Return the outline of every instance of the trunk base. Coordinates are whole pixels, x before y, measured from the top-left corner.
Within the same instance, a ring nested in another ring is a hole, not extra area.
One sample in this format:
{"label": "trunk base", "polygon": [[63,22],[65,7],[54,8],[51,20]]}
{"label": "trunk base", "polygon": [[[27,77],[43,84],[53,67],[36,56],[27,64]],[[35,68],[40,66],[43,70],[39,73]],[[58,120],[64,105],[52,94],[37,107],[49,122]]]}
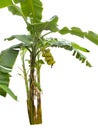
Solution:
{"label": "trunk base", "polygon": [[[28,99],[30,100],[27,100],[27,107],[28,111],[29,121],[31,125],[38,124],[42,124],[42,113],[41,104],[39,103],[37,103],[37,107],[33,104],[35,103],[31,101],[33,100]],[[37,101],[38,101],[38,100],[37,99]]]}

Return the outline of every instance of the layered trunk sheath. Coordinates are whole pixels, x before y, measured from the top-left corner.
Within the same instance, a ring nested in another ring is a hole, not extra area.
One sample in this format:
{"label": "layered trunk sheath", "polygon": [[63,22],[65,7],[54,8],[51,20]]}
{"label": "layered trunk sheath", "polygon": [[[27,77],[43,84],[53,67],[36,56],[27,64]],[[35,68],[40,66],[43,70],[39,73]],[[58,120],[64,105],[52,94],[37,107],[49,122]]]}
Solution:
{"label": "layered trunk sheath", "polygon": [[41,103],[41,96],[40,95],[36,98],[38,98],[37,101],[37,107],[34,103],[34,100],[31,98],[27,100],[27,104],[29,119],[29,121],[31,125],[34,124],[41,124],[42,122],[42,116]]}
{"label": "layered trunk sheath", "polygon": [[38,92],[36,85],[35,87],[34,81],[36,80],[34,76],[34,66],[33,68],[34,64],[34,59],[35,58],[31,57],[31,61],[30,70],[31,68],[30,73],[30,89],[28,93],[27,102],[27,107],[28,111],[29,121],[31,125],[34,124],[41,124],[42,122],[42,116],[41,101],[41,95],[39,91]]}

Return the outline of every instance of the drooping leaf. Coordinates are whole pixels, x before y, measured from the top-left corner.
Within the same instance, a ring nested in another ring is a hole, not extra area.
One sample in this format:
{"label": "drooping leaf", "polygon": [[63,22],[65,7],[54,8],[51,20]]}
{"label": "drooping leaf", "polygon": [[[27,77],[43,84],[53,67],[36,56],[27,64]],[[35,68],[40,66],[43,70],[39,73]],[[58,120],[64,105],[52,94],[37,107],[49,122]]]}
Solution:
{"label": "drooping leaf", "polygon": [[82,47],[79,45],[73,42],[72,43],[73,48],[80,50],[84,52],[89,52],[89,50],[83,47]]}
{"label": "drooping leaf", "polygon": [[67,28],[69,27],[63,27],[60,31],[59,29],[59,33],[63,35],[69,33],[71,31]]}
{"label": "drooping leaf", "polygon": [[0,66],[2,66],[6,68],[12,69],[14,63],[18,54],[19,50],[15,50],[11,48],[10,48],[8,49],[7,49],[1,52],[0,57]]}
{"label": "drooping leaf", "polygon": [[[0,71],[0,85],[3,85],[7,87],[9,84],[9,80],[10,76],[9,73],[5,73]],[[3,91],[1,87],[0,90],[0,95],[4,96],[5,97],[6,96],[6,92],[4,90]]]}
{"label": "drooping leaf", "polygon": [[10,41],[16,39],[24,43],[25,43],[26,46],[27,44],[30,45],[31,45],[32,41],[32,39],[31,35],[12,35],[11,37],[4,39]]}
{"label": "drooping leaf", "polygon": [[0,0],[0,8],[2,8],[12,5],[12,0]]}
{"label": "drooping leaf", "polygon": [[76,56],[74,57],[80,61],[82,62],[80,63],[86,63],[86,66],[91,67],[91,64],[90,63],[85,56],[81,53],[78,51],[80,50],[84,52],[89,52],[86,48],[82,47],[77,44],[75,44],[72,42],[68,41],[64,39],[65,40],[59,40],[54,38],[50,38],[46,40],[47,44],[47,47],[55,47],[64,48],[64,49],[69,51],[73,51],[73,54],[71,55]]}
{"label": "drooping leaf", "polygon": [[85,66],[91,67],[92,67],[92,66],[85,56],[83,54],[76,50],[74,50],[73,55],[74,56],[76,56],[74,57],[82,62],[80,63],[85,63],[87,65]]}
{"label": "drooping leaf", "polygon": [[80,28],[76,27],[72,27],[70,31],[71,34],[84,38],[84,34],[85,34]]}
{"label": "drooping leaf", "polygon": [[15,100],[17,100],[17,96],[15,96],[15,94],[11,91],[12,90],[5,85],[3,84],[0,84],[0,90],[1,88],[0,95],[2,93],[3,95],[5,91],[7,93]]}
{"label": "drooping leaf", "polygon": [[18,48],[11,47],[7,49],[2,51],[0,54],[0,95],[5,97],[8,92],[12,97],[13,98],[16,100],[16,98],[12,93],[10,89],[8,88],[10,79],[10,74],[8,73],[10,73],[12,69],[18,54],[19,50],[16,49]]}
{"label": "drooping leaf", "polygon": [[49,21],[38,23],[34,23],[36,24],[30,25],[32,26],[28,28],[32,30],[33,30],[38,33],[39,32],[40,33],[44,30],[50,30],[52,32],[57,32],[58,30],[57,26],[58,18],[57,16],[53,16]]}
{"label": "drooping leaf", "polygon": [[85,37],[89,40],[96,44],[97,46],[98,44],[98,34],[95,33],[91,31],[88,31],[88,33],[85,33]]}
{"label": "drooping leaf", "polygon": [[70,34],[78,36],[82,38],[86,37],[84,38],[86,38],[97,45],[98,45],[98,34],[96,34],[96,33],[92,31],[84,32],[78,27],[72,27],[69,31],[68,27],[63,27],[60,31],[59,29],[59,33],[63,35],[66,34],[70,33]]}
{"label": "drooping leaf", "polygon": [[21,3],[21,7],[23,14],[27,17],[31,17],[33,21],[33,23],[39,23],[41,21],[42,17],[42,10],[43,10],[42,6],[42,2],[39,0],[26,0],[22,2]]}
{"label": "drooping leaf", "polygon": [[67,27],[63,27],[63,28],[59,30],[59,33],[63,35],[66,34],[70,33],[70,34],[78,36],[84,38],[85,34],[85,32],[84,32],[78,27],[73,27],[70,29]]}

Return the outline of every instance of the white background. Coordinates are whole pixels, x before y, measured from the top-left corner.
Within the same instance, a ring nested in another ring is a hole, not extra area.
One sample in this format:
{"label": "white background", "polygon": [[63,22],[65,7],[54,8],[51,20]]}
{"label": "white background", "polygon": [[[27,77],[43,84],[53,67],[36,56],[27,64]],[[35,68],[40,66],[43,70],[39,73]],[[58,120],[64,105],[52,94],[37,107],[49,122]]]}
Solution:
{"label": "white background", "polygon": [[[0,129],[4,130],[9,129],[9,130],[18,129],[29,130],[33,129],[38,130],[64,129],[65,130],[98,130],[98,71],[98,47],[94,44],[85,39],[83,39],[73,36],[67,35],[62,37],[68,40],[74,41],[86,47],[91,51],[90,54],[87,54],[88,60],[92,63],[93,67],[89,68],[82,64],[72,56],[71,52],[68,52],[62,49],[52,49],[52,52],[56,61],[56,63],[52,69],[46,65],[43,66],[41,72],[41,81],[43,93],[42,96],[43,123],[44,124],[40,125],[30,126],[29,124],[26,105],[26,96],[24,84],[23,79],[18,76],[17,72],[19,72],[18,66],[20,65],[20,60],[18,60],[15,66],[13,73],[13,77],[10,84],[10,87],[15,93],[18,97],[18,102],[12,100],[8,94],[6,98],[0,97]],[[98,33],[98,2],[97,0],[56,0],[43,0],[44,8],[43,16],[46,20],[50,18],[54,15],[59,15],[59,27],[67,26],[69,27],[76,26],[80,27],[84,31],[92,30]],[[4,38],[14,34],[23,34],[26,32],[25,25],[21,18],[14,16],[5,9],[1,9],[0,12],[0,50],[6,47],[12,43],[2,41]],[[55,36],[60,37],[57,33]]]}

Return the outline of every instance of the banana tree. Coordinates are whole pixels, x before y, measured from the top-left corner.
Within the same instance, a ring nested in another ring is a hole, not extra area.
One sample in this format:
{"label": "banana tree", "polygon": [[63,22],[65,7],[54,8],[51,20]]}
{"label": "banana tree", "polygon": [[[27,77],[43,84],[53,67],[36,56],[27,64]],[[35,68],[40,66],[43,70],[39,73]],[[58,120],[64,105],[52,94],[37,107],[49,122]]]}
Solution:
{"label": "banana tree", "polygon": [[[57,47],[60,48],[64,49],[71,52],[74,57],[80,61],[80,62],[85,64],[86,66],[90,67],[92,66],[90,62],[89,62],[83,52],[87,53],[90,51],[84,47],[81,46],[75,42],[71,41],[67,41],[66,39],[60,39],[52,37],[49,37],[49,34],[54,33],[58,33],[62,36],[63,35],[69,34],[77,36],[82,38],[86,38],[91,41],[95,44],[98,45],[98,35],[92,31],[88,31],[86,32],[82,31],[79,27],[75,27],[69,28],[65,26],[61,28],[58,27],[58,16],[54,16],[50,19],[46,21],[42,21],[42,13],[43,9],[42,2],[39,0],[0,0],[0,8],[4,8],[7,7],[10,12],[14,15],[16,15],[23,18],[24,23],[26,24],[27,34],[15,34],[7,38],[4,39],[12,42],[15,38],[16,39],[20,42],[0,52],[0,95],[4,97],[6,97],[7,92],[13,99],[17,100],[17,97],[12,91],[9,87],[10,78],[13,67],[18,55],[20,55],[21,59],[22,67],[22,72],[25,84],[26,91],[27,95],[27,107],[30,124],[41,124],[42,122],[42,115],[41,100],[41,96],[42,88],[41,90],[40,72],[42,65],[46,63],[48,65],[51,67],[55,64],[55,60],[51,52],[51,48]],[[37,104],[34,103],[37,102]]]}

